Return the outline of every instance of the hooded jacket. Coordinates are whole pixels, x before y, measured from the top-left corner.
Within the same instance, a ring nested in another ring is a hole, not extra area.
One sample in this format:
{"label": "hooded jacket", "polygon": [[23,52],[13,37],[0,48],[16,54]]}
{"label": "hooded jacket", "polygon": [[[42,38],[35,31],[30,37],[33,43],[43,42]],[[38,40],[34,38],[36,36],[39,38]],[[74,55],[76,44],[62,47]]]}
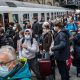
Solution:
{"label": "hooded jacket", "polygon": [[[40,51],[39,50],[38,44],[36,40],[37,39],[30,37],[33,39],[27,40],[25,38],[23,43],[22,44],[22,39],[20,40],[21,44],[27,45],[26,46],[26,50],[25,48],[21,48],[20,44],[19,47],[20,45],[19,49],[20,47],[19,51],[19,55],[20,57],[24,57],[28,59],[31,59],[36,57],[36,52]],[[31,36],[32,36],[32,34],[31,30],[27,29],[25,29],[29,31]]]}
{"label": "hooded jacket", "polygon": [[52,51],[54,51],[54,55],[56,60],[62,61],[66,61],[68,59],[70,51],[69,46],[69,34],[67,30],[66,29],[62,29],[61,31],[54,36],[54,48],[53,46]]}
{"label": "hooded jacket", "polygon": [[70,35],[72,35],[71,33],[71,29],[73,31],[77,31],[77,27],[75,23],[69,23],[64,27],[69,31]]}
{"label": "hooded jacket", "polygon": [[30,77],[31,79],[31,74],[28,67],[28,63],[24,63],[26,64],[17,64],[13,70],[5,77],[4,78],[0,77],[0,80],[31,80]]}

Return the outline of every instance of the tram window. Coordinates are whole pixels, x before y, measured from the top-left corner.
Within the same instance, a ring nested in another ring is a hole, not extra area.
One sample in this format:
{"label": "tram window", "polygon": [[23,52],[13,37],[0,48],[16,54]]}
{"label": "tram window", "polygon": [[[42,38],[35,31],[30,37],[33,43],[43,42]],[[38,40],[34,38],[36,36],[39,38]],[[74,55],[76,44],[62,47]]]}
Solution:
{"label": "tram window", "polygon": [[53,15],[54,15],[52,11],[51,16],[51,20],[53,20]]}
{"label": "tram window", "polygon": [[62,16],[62,11],[61,14]]}
{"label": "tram window", "polygon": [[54,14],[56,15],[56,11]]}
{"label": "tram window", "polygon": [[47,15],[47,22],[50,18],[50,16],[48,12]]}
{"label": "tram window", "polygon": [[6,31],[9,26],[9,14],[7,13],[5,13],[3,14],[4,18],[4,23],[5,29]]}
{"label": "tram window", "polygon": [[64,15],[63,11],[62,14],[63,15]]}
{"label": "tram window", "polygon": [[41,21],[43,21],[44,23],[45,19],[45,14],[43,13],[41,13]]}
{"label": "tram window", "polygon": [[58,12],[58,15],[60,15],[60,12]]}
{"label": "tram window", "polygon": [[58,13],[57,11],[57,15],[58,17]]}
{"label": "tram window", "polygon": [[29,14],[24,14],[23,17],[23,24],[25,24],[28,19],[29,21]]}
{"label": "tram window", "polygon": [[38,13],[33,13],[33,18],[37,18],[38,20]]}
{"label": "tram window", "polygon": [[18,23],[19,19],[18,18],[18,14],[13,14],[13,19],[15,23]]}
{"label": "tram window", "polygon": [[56,12],[54,13],[55,15],[55,20],[56,18]]}
{"label": "tram window", "polygon": [[0,16],[0,26],[3,26],[3,18],[1,13]]}

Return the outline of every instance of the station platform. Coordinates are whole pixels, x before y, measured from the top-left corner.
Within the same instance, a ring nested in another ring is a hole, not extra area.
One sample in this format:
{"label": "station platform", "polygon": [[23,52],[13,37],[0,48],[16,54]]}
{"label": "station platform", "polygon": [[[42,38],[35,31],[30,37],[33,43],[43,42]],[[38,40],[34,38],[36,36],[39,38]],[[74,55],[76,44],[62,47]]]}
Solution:
{"label": "station platform", "polygon": [[[80,77],[78,77],[76,76],[77,72],[76,71],[76,67],[72,66],[71,67],[69,74],[70,72],[70,80],[80,80]],[[56,73],[56,80],[61,80],[60,77],[57,67],[56,68],[55,73],[56,71],[55,75]],[[34,73],[32,72],[33,75],[32,80],[37,80]],[[46,80],[47,80],[47,79],[46,78]],[[54,80],[54,79],[53,78],[53,80]]]}

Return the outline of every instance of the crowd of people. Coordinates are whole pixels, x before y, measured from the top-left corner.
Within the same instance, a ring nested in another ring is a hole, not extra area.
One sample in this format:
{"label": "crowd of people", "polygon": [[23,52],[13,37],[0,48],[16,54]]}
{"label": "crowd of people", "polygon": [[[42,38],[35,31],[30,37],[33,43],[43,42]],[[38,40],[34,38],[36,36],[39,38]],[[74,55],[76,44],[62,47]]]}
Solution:
{"label": "crowd of people", "polygon": [[[34,16],[33,21],[33,25],[28,19],[25,23],[24,26],[21,26],[17,23],[11,22],[10,21],[9,26],[5,32],[4,27],[0,26],[0,80],[31,80],[32,75],[31,74],[31,70],[35,73],[37,80],[43,80],[40,71],[39,66],[38,59],[41,59],[50,60],[52,64],[53,64],[57,65],[59,72],[61,76],[61,80],[71,80],[69,79],[70,77],[69,73],[70,67],[71,65],[76,66],[77,70],[77,77],[80,77],[80,33],[79,28],[80,14],[77,14],[73,13],[75,14],[65,15],[62,17],[58,17],[54,20],[50,20],[46,22],[42,21],[39,22],[36,16],[35,18]],[[52,66],[53,68],[53,65]]]}

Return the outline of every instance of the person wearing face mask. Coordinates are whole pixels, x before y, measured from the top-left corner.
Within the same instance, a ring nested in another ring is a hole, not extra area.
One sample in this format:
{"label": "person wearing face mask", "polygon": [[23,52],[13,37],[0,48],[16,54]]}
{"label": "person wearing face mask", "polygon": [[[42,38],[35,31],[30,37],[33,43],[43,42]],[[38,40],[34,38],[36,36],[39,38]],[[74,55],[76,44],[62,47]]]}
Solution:
{"label": "person wearing face mask", "polygon": [[68,59],[70,54],[69,43],[69,34],[67,30],[65,29],[64,28],[63,24],[60,22],[56,22],[54,28],[55,31],[57,32],[55,36],[54,37],[54,47],[52,47],[52,51],[54,52],[54,57],[57,63],[58,69],[61,76],[61,80],[69,80],[69,75],[68,68],[66,64],[66,60]]}
{"label": "person wearing face mask", "polygon": [[72,19],[69,19],[67,25],[65,27],[69,32],[70,36],[72,36],[72,31],[77,31],[78,29],[77,24],[76,26],[76,22],[75,24]]}
{"label": "person wearing face mask", "polygon": [[31,80],[31,72],[30,74],[28,63],[25,61],[27,60],[23,61],[19,61],[17,60],[17,56],[13,47],[9,46],[5,45],[7,46],[2,46],[0,49],[0,80]]}
{"label": "person wearing face mask", "polygon": [[38,17],[36,15],[33,19],[32,30],[34,31],[32,33],[36,40],[39,42],[41,34],[42,34],[41,29],[42,31],[42,27],[38,21]]}
{"label": "person wearing face mask", "polygon": [[36,53],[38,50],[38,44],[35,38],[32,38],[32,33],[31,29],[26,29],[24,33],[24,38],[21,40],[20,47],[21,48],[20,55],[19,54],[20,58],[24,57],[25,59],[26,57],[29,64],[30,69],[32,69],[32,71],[36,74],[37,80],[41,80],[39,69],[38,62],[36,57]]}
{"label": "person wearing face mask", "polygon": [[48,59],[50,58],[49,53],[49,49],[51,45],[52,41],[52,35],[50,29],[50,24],[48,22],[44,22],[43,25],[43,44],[42,42],[43,47],[43,51],[45,51],[45,58]]}
{"label": "person wearing face mask", "polygon": [[17,45],[17,51],[21,51],[19,50],[20,48],[19,49],[20,45],[19,47],[21,41],[24,37],[24,31],[22,29],[21,32],[20,30],[18,34]]}
{"label": "person wearing face mask", "polygon": [[14,34],[15,36],[15,32],[14,28],[15,30],[14,23],[15,22],[10,22],[9,25],[8,30],[7,28],[6,33],[13,39]]}

